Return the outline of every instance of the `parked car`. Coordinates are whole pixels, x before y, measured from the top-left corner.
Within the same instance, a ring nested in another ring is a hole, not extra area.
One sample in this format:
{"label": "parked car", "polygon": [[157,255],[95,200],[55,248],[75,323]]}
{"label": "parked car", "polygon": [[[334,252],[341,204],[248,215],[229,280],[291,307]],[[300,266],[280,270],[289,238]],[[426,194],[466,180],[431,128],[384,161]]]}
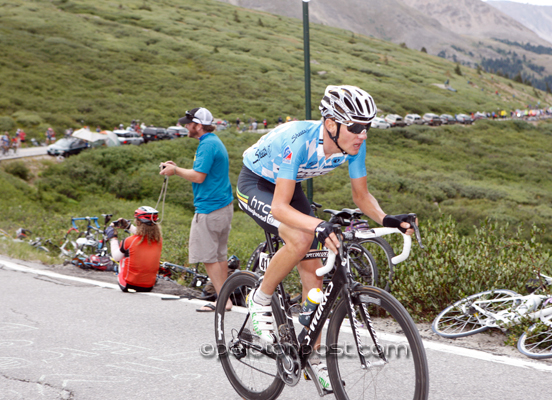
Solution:
{"label": "parked car", "polygon": [[425,124],[421,116],[417,114],[407,114],[405,117],[404,122],[405,120],[406,125],[414,125],[412,124],[421,125]]}
{"label": "parked car", "polygon": [[131,130],[114,130],[113,132],[116,134],[121,144],[138,145],[144,143],[144,139],[136,132]]}
{"label": "parked car", "polygon": [[84,140],[72,137],[60,139],[47,147],[47,154],[54,156],[59,156],[68,157],[66,156],[77,154],[89,147],[89,143]]}
{"label": "parked car", "polygon": [[473,121],[474,120],[483,119],[487,119],[487,115],[485,113],[481,112],[476,112],[474,115]]}
{"label": "parked car", "polygon": [[389,123],[391,127],[395,127],[398,126],[402,127],[406,126],[406,124],[401,116],[400,116],[396,114],[389,114],[385,117],[385,121]]}
{"label": "parked car", "polygon": [[438,126],[442,124],[440,117],[436,114],[430,113],[425,113],[423,117],[424,122],[428,125],[434,126]]}
{"label": "parked car", "polygon": [[145,143],[152,141],[168,139],[170,139],[170,137],[167,133],[167,129],[160,127],[147,127],[143,129],[142,136]]}
{"label": "parked car", "polygon": [[473,122],[472,117],[466,114],[459,114],[457,115],[456,116],[456,120],[458,123],[465,124],[472,124]]}
{"label": "parked car", "polygon": [[442,124],[454,124],[456,123],[456,119],[451,115],[447,114],[441,114],[440,117]]}
{"label": "parked car", "polygon": [[183,137],[188,135],[188,131],[185,127],[177,126],[171,126],[166,129],[167,134],[172,138],[174,138]]}
{"label": "parked car", "polygon": [[374,128],[383,129],[387,129],[391,127],[391,125],[387,122],[386,122],[384,118],[376,117],[371,121],[371,127]]}

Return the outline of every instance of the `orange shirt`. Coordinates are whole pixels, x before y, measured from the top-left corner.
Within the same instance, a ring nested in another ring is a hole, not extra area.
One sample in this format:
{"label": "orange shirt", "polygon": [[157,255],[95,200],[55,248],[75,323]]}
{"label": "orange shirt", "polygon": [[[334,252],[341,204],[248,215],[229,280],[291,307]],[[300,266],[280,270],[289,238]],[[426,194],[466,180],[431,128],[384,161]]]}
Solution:
{"label": "orange shirt", "polygon": [[125,254],[125,258],[121,262],[120,273],[122,278],[129,284],[141,287],[153,287],[155,284],[160,262],[162,247],[162,241],[150,243],[145,239],[139,244],[141,236],[133,235],[123,240],[120,247],[121,252]]}

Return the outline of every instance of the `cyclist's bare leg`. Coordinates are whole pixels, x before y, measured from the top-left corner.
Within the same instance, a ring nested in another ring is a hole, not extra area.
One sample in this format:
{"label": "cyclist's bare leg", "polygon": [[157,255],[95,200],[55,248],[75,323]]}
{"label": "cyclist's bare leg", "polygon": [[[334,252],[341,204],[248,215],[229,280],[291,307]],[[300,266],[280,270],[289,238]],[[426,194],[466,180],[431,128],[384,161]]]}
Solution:
{"label": "cyclist's bare leg", "polygon": [[260,290],[267,295],[272,295],[278,284],[290,273],[294,266],[298,264],[309,250],[315,234],[309,232],[298,230],[282,223],[279,228],[279,234],[286,244],[286,245],[280,248],[272,258],[265,273]]}
{"label": "cyclist's bare leg", "polygon": [[[204,263],[207,273],[214,287],[217,294],[218,295],[224,283],[228,276],[228,264],[226,260],[222,262],[208,263]],[[232,303],[230,299],[228,299],[226,309],[229,310],[232,308]]]}

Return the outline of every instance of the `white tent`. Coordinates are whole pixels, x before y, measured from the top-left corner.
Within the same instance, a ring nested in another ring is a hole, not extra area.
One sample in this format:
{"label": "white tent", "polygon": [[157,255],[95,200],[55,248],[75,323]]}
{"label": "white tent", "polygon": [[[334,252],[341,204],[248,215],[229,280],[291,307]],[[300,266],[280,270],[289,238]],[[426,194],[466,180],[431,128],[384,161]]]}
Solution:
{"label": "white tent", "polygon": [[101,131],[100,134],[104,137],[103,139],[108,147],[119,146],[121,145],[120,141],[115,133],[111,131],[105,130],[106,131]]}
{"label": "white tent", "polygon": [[73,132],[72,137],[76,137],[89,142],[95,142],[99,140],[106,140],[106,136],[98,133],[97,132],[93,132],[86,128],[83,128]]}

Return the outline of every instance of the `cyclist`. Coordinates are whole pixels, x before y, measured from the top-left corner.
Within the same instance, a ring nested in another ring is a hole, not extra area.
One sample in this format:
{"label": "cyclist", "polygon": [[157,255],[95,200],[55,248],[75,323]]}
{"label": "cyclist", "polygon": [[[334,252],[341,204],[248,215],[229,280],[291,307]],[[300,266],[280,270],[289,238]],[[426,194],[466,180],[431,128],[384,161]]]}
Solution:
{"label": "cyclist", "polygon": [[[319,121],[295,121],[282,124],[262,137],[258,142],[244,152],[244,164],[238,180],[237,192],[240,208],[250,216],[265,230],[280,236],[286,244],[278,250],[270,262],[260,287],[249,295],[248,304],[255,332],[264,341],[271,343],[275,341],[271,297],[276,287],[297,264],[303,287],[303,301],[311,288],[322,287],[323,278],[316,276],[315,271],[322,266],[320,259],[300,261],[310,249],[316,247],[318,241],[336,253],[339,244],[336,234],[340,232],[339,227],[315,217],[300,184],[303,180],[328,173],[339,165],[348,162],[353,201],[370,218],[386,227],[396,227],[411,235],[413,231],[405,220],[407,215],[385,215],[377,201],[368,191],[365,165],[367,132],[377,110],[374,100],[368,93],[354,86],[328,86],[319,107],[323,118]],[[310,360],[319,381],[327,390],[331,390],[326,366],[314,355]]]}
{"label": "cyclist", "polygon": [[[148,292],[152,290],[155,284],[161,256],[162,246],[162,239],[160,227],[156,223],[158,219],[158,211],[151,207],[141,206],[135,212],[135,226],[123,219],[119,219],[119,227],[112,223],[106,230],[106,239],[110,241],[112,257],[119,262],[118,282],[122,292],[127,292],[131,289],[140,292]],[[126,238],[119,244],[116,231],[116,227],[130,230],[133,235]]]}

